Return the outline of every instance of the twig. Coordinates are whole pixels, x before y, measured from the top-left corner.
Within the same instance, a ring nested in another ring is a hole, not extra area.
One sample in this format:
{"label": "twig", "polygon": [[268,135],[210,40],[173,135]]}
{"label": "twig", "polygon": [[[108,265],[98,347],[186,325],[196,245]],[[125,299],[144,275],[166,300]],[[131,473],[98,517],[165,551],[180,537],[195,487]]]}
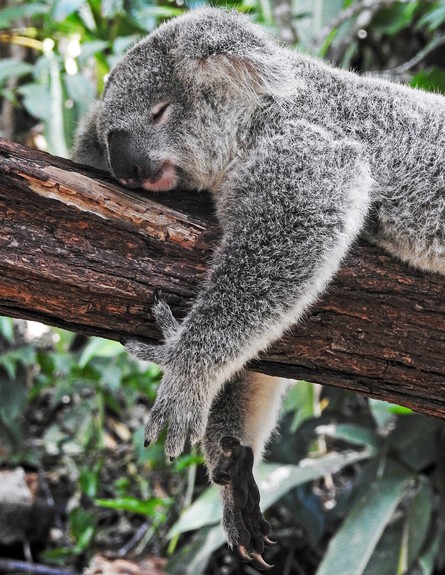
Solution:
{"label": "twig", "polygon": [[0,559],[0,572],[21,572],[39,575],[76,575],[74,572],[61,569],[40,564],[32,564],[24,561],[20,561],[9,559]]}
{"label": "twig", "polygon": [[298,41],[298,34],[293,24],[292,15],[292,0],[272,0],[272,11],[275,23],[279,31],[280,39],[287,44],[296,44]]}
{"label": "twig", "polygon": [[119,557],[125,557],[128,553],[131,550],[138,544],[143,537],[147,531],[148,527],[148,522],[145,522],[138,528],[136,532],[130,540],[123,546],[119,549],[118,554]]}
{"label": "twig", "polygon": [[[331,32],[331,31],[340,26],[345,22],[361,12],[369,10],[373,13],[382,8],[386,8],[401,0],[360,0],[342,11],[325,26],[321,30],[311,41],[310,44],[311,48],[317,48],[327,37]],[[407,0],[407,2],[412,2],[416,0]],[[433,0],[426,0],[427,2],[431,2]]]}
{"label": "twig", "polygon": [[441,35],[433,39],[429,44],[419,51],[416,55],[406,62],[394,68],[384,70],[379,74],[397,75],[402,74],[408,71],[414,67],[422,61],[425,57],[436,49],[440,46],[445,44],[445,35]]}

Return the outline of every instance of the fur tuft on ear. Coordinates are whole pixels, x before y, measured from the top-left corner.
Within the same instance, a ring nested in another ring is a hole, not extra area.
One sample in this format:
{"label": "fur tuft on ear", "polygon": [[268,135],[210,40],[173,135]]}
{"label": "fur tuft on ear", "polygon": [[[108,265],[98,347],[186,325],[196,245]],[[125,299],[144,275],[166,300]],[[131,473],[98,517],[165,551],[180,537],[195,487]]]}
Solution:
{"label": "fur tuft on ear", "polygon": [[231,96],[247,96],[255,97],[267,95],[279,100],[295,93],[296,86],[300,81],[295,78],[287,53],[275,44],[268,35],[253,25],[248,18],[234,11],[216,10],[212,8],[192,11],[186,17],[182,17],[182,26],[177,30],[176,59],[178,73],[186,83],[192,82],[196,87],[212,85],[217,86],[223,84]]}

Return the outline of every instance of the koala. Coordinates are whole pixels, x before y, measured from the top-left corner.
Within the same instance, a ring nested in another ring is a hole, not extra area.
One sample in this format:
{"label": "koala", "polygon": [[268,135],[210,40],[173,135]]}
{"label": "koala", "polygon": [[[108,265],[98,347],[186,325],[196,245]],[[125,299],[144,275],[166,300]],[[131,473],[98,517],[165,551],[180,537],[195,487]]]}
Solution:
{"label": "koala", "polygon": [[300,320],[330,282],[359,233],[410,265],[445,275],[445,97],[340,70],[304,54],[279,46],[260,28],[235,11],[207,8],[198,9],[165,23],[133,47],[111,72],[103,95],[75,141],[74,160],[107,169],[125,186],[166,193],[176,187],[186,191],[210,190],[223,234],[206,279],[185,320],[178,324],[166,302],[154,297],[153,313],[164,335],[164,344],[152,347],[132,338],[125,342],[128,352],[161,365],[165,373],[146,426],[146,444],[156,441],[163,427],[169,427],[165,447],[168,457],[180,455],[186,440],[202,442],[212,480],[220,486],[223,500],[223,521],[229,543],[244,560],[251,560],[259,569],[269,567],[262,557],[264,545],[271,545],[269,525],[262,515],[252,469],[275,425],[286,381],[244,371],[245,364]]}

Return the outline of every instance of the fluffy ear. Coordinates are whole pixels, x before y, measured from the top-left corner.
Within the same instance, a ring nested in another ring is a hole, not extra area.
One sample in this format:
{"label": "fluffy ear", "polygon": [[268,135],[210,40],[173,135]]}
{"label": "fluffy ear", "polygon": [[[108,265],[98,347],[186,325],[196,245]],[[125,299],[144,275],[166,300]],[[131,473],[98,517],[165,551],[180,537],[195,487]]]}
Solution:
{"label": "fluffy ear", "polygon": [[233,93],[247,93],[253,95],[267,94],[276,97],[285,97],[293,91],[290,86],[292,74],[284,51],[269,38],[262,30],[251,23],[248,18],[234,11],[211,9],[190,11],[189,18],[185,17],[177,32],[177,46],[176,51],[177,71],[187,83],[191,81],[196,85],[223,85]]}
{"label": "fluffy ear", "polygon": [[72,158],[74,161],[107,171],[111,171],[107,158],[107,153],[105,147],[100,139],[98,129],[98,120],[102,105],[102,102],[97,102],[94,108],[82,123],[75,137],[72,153]]}

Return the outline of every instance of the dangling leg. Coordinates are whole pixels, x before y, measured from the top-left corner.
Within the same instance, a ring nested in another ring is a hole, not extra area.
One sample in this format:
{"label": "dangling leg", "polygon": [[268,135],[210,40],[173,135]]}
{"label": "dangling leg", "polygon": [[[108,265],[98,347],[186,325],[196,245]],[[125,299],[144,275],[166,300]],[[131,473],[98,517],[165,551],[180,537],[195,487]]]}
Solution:
{"label": "dangling leg", "polygon": [[275,427],[278,418],[282,396],[289,384],[289,380],[276,378],[257,373],[248,372],[228,383],[213,402],[203,444],[207,464],[212,481],[220,487],[223,509],[223,525],[226,532],[229,546],[234,548],[242,560],[251,561],[258,569],[266,569],[270,567],[261,556],[265,545],[274,544],[269,540],[270,525],[264,518],[260,509],[260,495],[253,473],[254,464],[260,460],[266,443]]}

